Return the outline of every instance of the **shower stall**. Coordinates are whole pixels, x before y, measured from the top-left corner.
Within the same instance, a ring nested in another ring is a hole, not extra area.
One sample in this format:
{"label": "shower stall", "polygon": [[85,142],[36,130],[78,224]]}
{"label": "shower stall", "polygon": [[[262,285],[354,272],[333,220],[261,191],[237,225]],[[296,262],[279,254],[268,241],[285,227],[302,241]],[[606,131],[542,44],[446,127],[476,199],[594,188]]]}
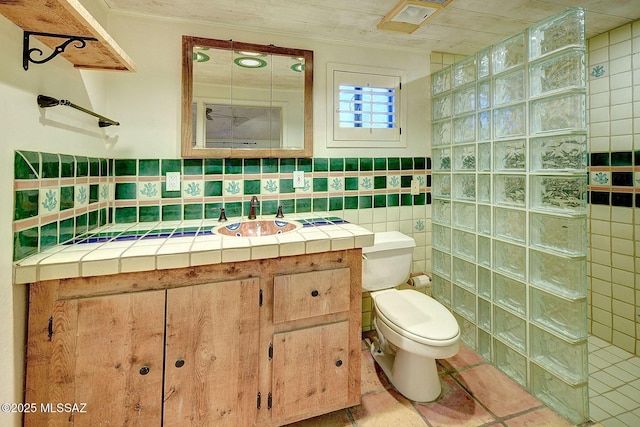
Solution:
{"label": "shower stall", "polygon": [[437,71],[432,74],[432,92],[433,296],[452,310],[460,325],[464,342],[548,405],[576,424],[588,421],[587,234],[587,173],[586,52],[584,9],[570,8],[498,43]]}

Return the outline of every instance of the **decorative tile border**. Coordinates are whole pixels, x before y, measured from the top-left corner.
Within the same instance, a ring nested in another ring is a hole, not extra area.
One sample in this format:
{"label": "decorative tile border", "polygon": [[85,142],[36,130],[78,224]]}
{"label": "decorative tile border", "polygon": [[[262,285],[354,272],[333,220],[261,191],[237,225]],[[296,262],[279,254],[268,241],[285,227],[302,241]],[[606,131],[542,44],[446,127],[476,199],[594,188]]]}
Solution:
{"label": "decorative tile border", "polygon": [[[417,206],[431,204],[431,159],[422,157],[390,157],[286,159],[98,159],[62,154],[15,151],[14,260],[18,260],[55,245],[81,237],[98,226],[113,223],[149,222],[215,218],[220,214],[216,208],[224,206],[229,217],[248,215],[250,197],[257,195],[260,201],[259,214],[274,215],[281,204],[285,213],[305,213],[315,211],[334,211],[403,206]],[[169,171],[181,172],[181,191],[167,191],[164,176]],[[292,174],[295,170],[305,171],[304,188],[294,188]],[[420,194],[410,195],[411,179],[420,181]],[[427,229],[424,223],[415,223],[415,231]]]}
{"label": "decorative tile border", "polygon": [[110,180],[108,159],[58,154],[23,151],[15,151],[14,156],[14,254],[13,259],[17,260],[88,232],[109,222],[109,196]]}
{"label": "decorative tile border", "polygon": [[[181,193],[162,190],[159,205],[171,204],[171,199],[185,208],[182,214],[174,208],[164,207],[162,211],[145,206],[145,219],[156,214],[157,220],[210,218],[219,215],[213,208],[224,206],[229,215],[247,215],[248,203],[252,196],[257,195],[261,203],[259,211],[265,214],[275,214],[279,205],[283,205],[285,212],[308,212],[316,210],[335,210],[408,205],[423,205],[430,202],[430,158],[324,158],[302,159],[183,159],[182,167],[183,179]],[[133,208],[141,209],[141,201],[150,198],[151,186],[139,176],[137,185],[142,186],[142,194],[135,198],[130,196],[133,192],[115,192],[115,222],[134,222]],[[136,162],[130,160],[116,161],[116,173],[114,178],[116,187],[130,183],[131,175],[149,165],[151,161],[147,159]],[[165,160],[158,160],[159,166],[153,165],[153,173],[146,173],[145,180],[157,179],[157,185],[163,186],[162,170],[180,169],[180,165],[165,166]],[[295,169],[306,172],[304,188],[294,188],[291,174]],[[420,195],[410,196],[410,182],[415,177],[421,184]]]}
{"label": "decorative tile border", "polygon": [[594,204],[627,207],[640,207],[640,151],[628,152],[595,152],[590,154],[589,177],[589,203]]}

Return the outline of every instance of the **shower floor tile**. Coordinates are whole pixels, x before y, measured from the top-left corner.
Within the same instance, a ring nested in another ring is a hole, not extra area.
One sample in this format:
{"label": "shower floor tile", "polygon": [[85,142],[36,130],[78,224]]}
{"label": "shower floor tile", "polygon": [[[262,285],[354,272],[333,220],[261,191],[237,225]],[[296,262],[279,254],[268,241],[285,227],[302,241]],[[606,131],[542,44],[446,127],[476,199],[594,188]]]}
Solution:
{"label": "shower floor tile", "polygon": [[607,342],[594,336],[590,336],[588,341],[589,355],[589,372],[590,414],[591,418],[606,427],[628,426],[633,427],[640,425],[640,357],[614,346]]}

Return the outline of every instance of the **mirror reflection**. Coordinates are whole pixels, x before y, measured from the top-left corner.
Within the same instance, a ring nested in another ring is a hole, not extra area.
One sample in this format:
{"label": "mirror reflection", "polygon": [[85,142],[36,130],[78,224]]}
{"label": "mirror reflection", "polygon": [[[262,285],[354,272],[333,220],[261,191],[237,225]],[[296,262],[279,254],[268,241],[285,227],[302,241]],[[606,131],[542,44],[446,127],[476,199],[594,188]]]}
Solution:
{"label": "mirror reflection", "polygon": [[182,151],[183,157],[310,157],[312,153],[311,141],[312,117],[312,75],[313,59],[311,51],[184,36],[183,41],[183,107]]}

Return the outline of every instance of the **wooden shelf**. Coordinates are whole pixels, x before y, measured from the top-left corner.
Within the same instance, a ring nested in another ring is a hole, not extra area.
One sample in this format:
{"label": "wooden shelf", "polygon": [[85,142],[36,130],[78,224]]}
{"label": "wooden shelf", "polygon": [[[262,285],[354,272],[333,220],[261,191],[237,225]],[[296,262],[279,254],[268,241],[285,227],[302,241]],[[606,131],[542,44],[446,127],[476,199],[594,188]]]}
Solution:
{"label": "wooden shelf", "polygon": [[[20,27],[26,32],[32,32],[96,38],[98,41],[88,41],[85,48],[75,48],[79,43],[71,43],[61,55],[78,68],[104,70],[137,71],[134,63],[84,7],[76,0],[0,0],[0,13]],[[62,43],[59,38],[36,35],[37,39],[53,50]],[[44,56],[48,56],[49,52],[44,52]]]}

